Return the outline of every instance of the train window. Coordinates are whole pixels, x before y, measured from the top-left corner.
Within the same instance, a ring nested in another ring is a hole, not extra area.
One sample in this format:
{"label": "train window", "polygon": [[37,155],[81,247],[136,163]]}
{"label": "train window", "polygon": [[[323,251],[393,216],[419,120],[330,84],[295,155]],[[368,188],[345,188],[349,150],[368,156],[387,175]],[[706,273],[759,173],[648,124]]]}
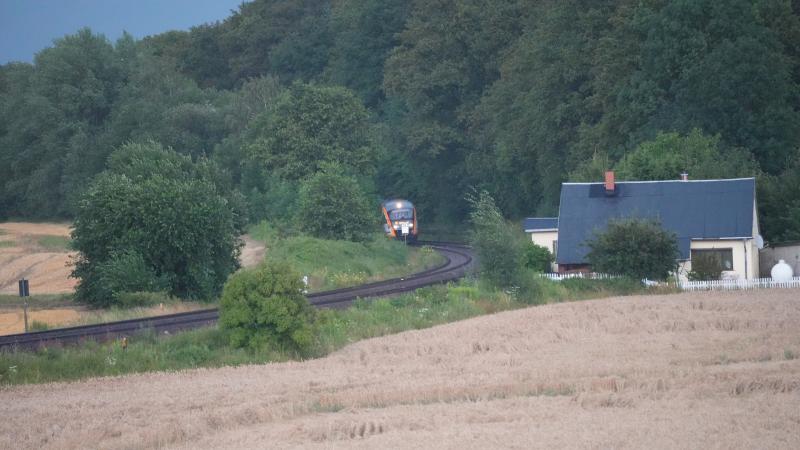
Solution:
{"label": "train window", "polygon": [[400,210],[394,210],[389,213],[392,220],[396,220],[413,219],[413,214],[412,210],[406,209],[402,209]]}

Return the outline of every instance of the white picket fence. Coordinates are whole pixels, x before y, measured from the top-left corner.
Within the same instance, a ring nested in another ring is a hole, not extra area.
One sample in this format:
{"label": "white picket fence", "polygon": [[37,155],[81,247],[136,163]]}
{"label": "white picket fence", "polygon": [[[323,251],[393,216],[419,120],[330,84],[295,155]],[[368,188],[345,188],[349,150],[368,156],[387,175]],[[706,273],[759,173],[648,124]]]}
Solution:
{"label": "white picket fence", "polygon": [[769,288],[800,288],[800,277],[794,277],[786,281],[776,281],[771,278],[762,278],[746,280],[742,279],[715,280],[707,281],[687,281],[679,283],[679,289],[686,291],[721,290],[745,290]]}
{"label": "white picket fence", "polygon": [[588,273],[579,272],[575,273],[565,273],[561,274],[557,273],[545,273],[541,274],[542,277],[547,278],[554,281],[560,281],[565,279],[574,278],[599,279],[606,279],[617,278],[618,276],[600,273]]}
{"label": "white picket fence", "polygon": [[[704,281],[683,281],[678,283],[678,288],[684,291],[690,291],[721,290],[725,291],[734,290],[746,290],[772,288],[800,288],[800,277],[794,277],[786,281],[776,281],[771,278],[761,278],[748,280],[742,279],[731,279]],[[616,278],[619,276],[600,273],[567,273],[563,274],[553,273],[543,273],[542,277],[555,281],[573,278],[598,279],[607,279]],[[646,280],[642,281],[648,285],[654,285],[665,284]]]}

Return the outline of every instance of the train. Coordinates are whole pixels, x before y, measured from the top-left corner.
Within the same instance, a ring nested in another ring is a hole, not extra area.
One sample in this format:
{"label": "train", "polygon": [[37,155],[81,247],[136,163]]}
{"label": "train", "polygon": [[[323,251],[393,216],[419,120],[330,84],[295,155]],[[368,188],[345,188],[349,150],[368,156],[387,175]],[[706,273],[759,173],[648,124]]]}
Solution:
{"label": "train", "polygon": [[412,242],[416,241],[419,231],[416,209],[410,201],[402,199],[391,199],[382,202],[382,212],[385,220],[384,229],[387,237],[404,241],[405,242]]}

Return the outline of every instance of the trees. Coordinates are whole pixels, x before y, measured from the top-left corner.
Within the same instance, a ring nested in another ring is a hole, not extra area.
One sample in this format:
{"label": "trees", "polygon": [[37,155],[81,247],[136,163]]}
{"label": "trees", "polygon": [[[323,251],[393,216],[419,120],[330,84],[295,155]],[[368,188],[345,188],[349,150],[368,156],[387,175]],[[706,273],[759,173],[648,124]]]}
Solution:
{"label": "trees", "polygon": [[354,177],[346,175],[340,165],[328,165],[319,172],[306,180],[301,186],[297,218],[300,228],[314,236],[326,239],[342,239],[356,241],[366,239],[373,230],[377,229],[377,212]]}
{"label": "trees", "polygon": [[267,262],[255,269],[237,272],[226,282],[221,298],[219,323],[221,328],[227,332],[232,345],[236,347],[249,347],[256,350],[268,345],[275,345],[285,349],[303,352],[309,350],[313,342],[312,322],[314,311],[302,293],[303,285],[300,274],[283,263]]}
{"label": "trees", "polygon": [[677,239],[674,234],[663,229],[659,223],[651,220],[633,219],[624,219],[609,222],[605,230],[597,233],[594,237],[586,243],[590,250],[586,256],[594,271],[629,276],[636,279],[665,280],[671,272],[675,272],[678,255]]}
{"label": "trees", "polygon": [[687,171],[693,179],[731,178],[755,175],[756,166],[746,153],[738,149],[729,149],[725,158],[722,154],[719,136],[706,136],[699,129],[695,129],[685,136],[675,133],[659,133],[653,140],[642,143],[620,160],[615,168],[620,179],[625,180],[664,180],[677,179],[682,172]]}
{"label": "trees", "polygon": [[245,145],[249,160],[267,173],[289,180],[298,180],[316,173],[325,162],[334,162],[365,176],[374,175],[378,155],[376,149],[371,145],[367,111],[356,96],[345,88],[337,87],[325,87],[296,83],[278,101],[274,111],[263,113],[252,122]]}
{"label": "trees", "polygon": [[524,258],[520,241],[519,231],[513,226],[506,222],[491,196],[486,191],[482,191],[476,196],[469,196],[468,201],[472,208],[470,215],[472,230],[470,237],[470,241],[475,251],[481,272],[489,282],[501,287],[519,286]]}
{"label": "trees", "polygon": [[[214,182],[209,170],[185,157],[152,142],[145,144],[128,144],[112,155],[112,168],[98,176],[81,199],[77,211],[72,234],[74,245],[79,254],[72,275],[80,280],[76,292],[78,299],[97,306],[108,306],[115,301],[115,292],[108,292],[116,286],[119,290],[163,288],[173,295],[184,298],[209,299],[218,294],[229,274],[237,268],[241,244],[238,238],[244,221],[236,206]],[[142,275],[131,282],[115,277],[125,272],[117,269],[126,261],[131,264],[131,270]]]}

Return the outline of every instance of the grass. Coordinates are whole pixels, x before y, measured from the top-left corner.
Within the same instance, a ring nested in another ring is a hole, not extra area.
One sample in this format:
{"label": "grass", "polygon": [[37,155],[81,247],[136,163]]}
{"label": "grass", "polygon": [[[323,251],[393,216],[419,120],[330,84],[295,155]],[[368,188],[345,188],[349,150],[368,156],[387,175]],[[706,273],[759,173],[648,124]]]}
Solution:
{"label": "grass", "polygon": [[345,241],[325,240],[303,235],[282,236],[263,221],[249,230],[254,239],[265,242],[267,246],[266,259],[288,262],[300,272],[309,277],[309,291],[325,290],[358,285],[363,283],[402,276],[421,271],[444,262],[439,254],[428,248],[413,248],[396,241],[391,241],[380,235],[375,235],[373,239],[361,243]]}
{"label": "grass", "polygon": [[184,332],[167,338],[159,338],[152,333],[130,337],[127,349],[122,348],[120,342],[102,344],[90,343],[77,347],[43,349],[36,352],[0,352],[0,384],[22,384],[72,380],[96,376],[104,376],[153,371],[176,370],[199,367],[216,367],[255,363],[278,362],[307,357],[320,357],[359,340],[391,334],[407,330],[420,329],[491,313],[539,304],[583,299],[594,293],[609,294],[618,288],[621,293],[647,293],[654,292],[646,287],[606,280],[583,280],[575,285],[559,283],[542,279],[535,279],[533,293],[523,295],[518,292],[493,289],[476,280],[466,279],[454,284],[429,287],[392,298],[372,301],[357,301],[353,307],[342,310],[320,310],[315,321],[316,338],[313,347],[308,354],[299,355],[276,348],[265,348],[258,350],[232,348],[228,343],[227,335],[216,327]]}
{"label": "grass", "polygon": [[[73,294],[40,294],[27,297],[28,307],[39,309],[45,309],[62,307],[66,306],[73,307],[79,305],[73,301]],[[25,300],[17,295],[0,294],[0,308],[13,308],[22,307]]]}
{"label": "grass", "polygon": [[48,235],[46,236],[42,236],[37,239],[37,244],[44,249],[48,251],[71,251],[71,239],[64,236],[60,236]]}
{"label": "grass", "polygon": [[0,241],[0,248],[5,248],[12,247],[16,245],[14,241],[8,240],[2,240],[4,241]]}

